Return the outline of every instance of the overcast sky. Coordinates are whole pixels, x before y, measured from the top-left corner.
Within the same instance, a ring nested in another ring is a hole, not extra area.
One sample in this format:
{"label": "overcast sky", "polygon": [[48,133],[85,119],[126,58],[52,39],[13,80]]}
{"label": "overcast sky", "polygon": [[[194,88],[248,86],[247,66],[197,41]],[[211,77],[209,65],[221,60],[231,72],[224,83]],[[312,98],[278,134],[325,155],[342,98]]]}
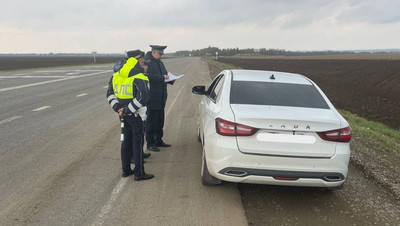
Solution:
{"label": "overcast sky", "polygon": [[80,53],[96,51],[100,53],[119,53],[132,49],[149,50],[149,44],[168,45],[167,52],[197,49],[213,46],[221,48],[276,48],[290,50],[339,50],[400,48],[400,0],[246,0],[181,0],[177,1],[163,0],[144,0],[140,1],[128,0],[9,0],[0,7],[0,53],[47,53],[51,52]]}

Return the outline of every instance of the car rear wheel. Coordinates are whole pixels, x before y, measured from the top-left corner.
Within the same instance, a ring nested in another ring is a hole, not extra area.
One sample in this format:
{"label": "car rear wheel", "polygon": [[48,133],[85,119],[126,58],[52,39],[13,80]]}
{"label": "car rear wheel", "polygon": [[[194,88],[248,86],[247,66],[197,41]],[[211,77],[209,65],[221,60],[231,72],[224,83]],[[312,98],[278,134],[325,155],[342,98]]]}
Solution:
{"label": "car rear wheel", "polygon": [[201,172],[201,181],[204,186],[213,186],[218,185],[222,183],[222,181],[216,178],[211,175],[210,174],[208,170],[206,161],[205,156],[204,147],[203,149],[202,165]]}
{"label": "car rear wheel", "polygon": [[198,129],[198,137],[197,138],[200,143],[201,143],[200,130],[199,126]]}
{"label": "car rear wheel", "polygon": [[327,193],[332,192],[338,190],[342,190],[344,186],[344,183],[341,184],[341,185],[334,187],[319,188],[319,191],[324,192],[329,192]]}
{"label": "car rear wheel", "polygon": [[331,191],[342,190],[344,186],[344,183],[342,183],[342,184],[336,187],[330,187],[326,189],[329,191]]}

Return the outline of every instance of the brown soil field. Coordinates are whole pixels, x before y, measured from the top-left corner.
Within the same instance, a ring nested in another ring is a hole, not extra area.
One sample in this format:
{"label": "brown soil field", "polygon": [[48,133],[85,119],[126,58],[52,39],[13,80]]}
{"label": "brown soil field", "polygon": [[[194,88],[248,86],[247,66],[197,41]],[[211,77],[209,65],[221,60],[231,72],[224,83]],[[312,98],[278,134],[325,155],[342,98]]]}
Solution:
{"label": "brown soil field", "polygon": [[[75,65],[79,65],[94,64],[93,56],[0,56],[0,70],[7,70],[22,69],[44,67],[58,66]],[[96,56],[96,63],[100,64],[105,63],[112,63],[117,61],[124,56],[103,56],[99,55],[101,56]]]}
{"label": "brown soil field", "polygon": [[343,53],[345,54],[333,54],[311,55],[306,55],[284,56],[276,56],[260,55],[262,54],[256,55],[236,55],[233,57],[239,57],[255,59],[255,58],[262,59],[317,59],[319,60],[324,59],[328,59],[333,60],[331,59],[342,60],[400,60],[400,53],[347,53],[349,54]]}
{"label": "brown soil field", "polygon": [[230,58],[219,58],[220,62],[232,64],[245,69],[281,71],[301,74],[313,80],[324,92],[335,106],[337,108],[344,109],[367,119],[383,123],[395,129],[400,129],[400,60],[374,59],[289,59]]}

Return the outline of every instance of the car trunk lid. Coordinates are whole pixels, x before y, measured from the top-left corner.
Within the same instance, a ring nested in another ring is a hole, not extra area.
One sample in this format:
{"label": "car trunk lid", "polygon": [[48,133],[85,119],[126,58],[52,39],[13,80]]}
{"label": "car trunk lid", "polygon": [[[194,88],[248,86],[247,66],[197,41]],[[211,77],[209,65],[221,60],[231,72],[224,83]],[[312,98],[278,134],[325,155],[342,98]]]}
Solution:
{"label": "car trunk lid", "polygon": [[333,110],[329,109],[290,107],[261,105],[251,105],[231,104],[232,111],[234,112],[236,123],[260,129],[257,133],[251,136],[236,136],[238,149],[243,153],[252,154],[299,157],[324,158],[332,157],[335,153],[336,147],[336,142],[326,141],[321,139],[316,132],[328,131],[340,128],[340,120]]}

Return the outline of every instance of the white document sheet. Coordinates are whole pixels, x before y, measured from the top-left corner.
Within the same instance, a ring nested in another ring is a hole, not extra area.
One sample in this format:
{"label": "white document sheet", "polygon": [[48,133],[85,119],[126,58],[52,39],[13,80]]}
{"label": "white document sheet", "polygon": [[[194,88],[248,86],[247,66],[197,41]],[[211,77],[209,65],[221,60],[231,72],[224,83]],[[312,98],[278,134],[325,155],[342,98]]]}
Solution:
{"label": "white document sheet", "polygon": [[169,79],[166,79],[165,82],[168,82],[173,81],[179,79],[184,76],[184,74],[177,76],[173,75],[172,73],[168,72]]}

